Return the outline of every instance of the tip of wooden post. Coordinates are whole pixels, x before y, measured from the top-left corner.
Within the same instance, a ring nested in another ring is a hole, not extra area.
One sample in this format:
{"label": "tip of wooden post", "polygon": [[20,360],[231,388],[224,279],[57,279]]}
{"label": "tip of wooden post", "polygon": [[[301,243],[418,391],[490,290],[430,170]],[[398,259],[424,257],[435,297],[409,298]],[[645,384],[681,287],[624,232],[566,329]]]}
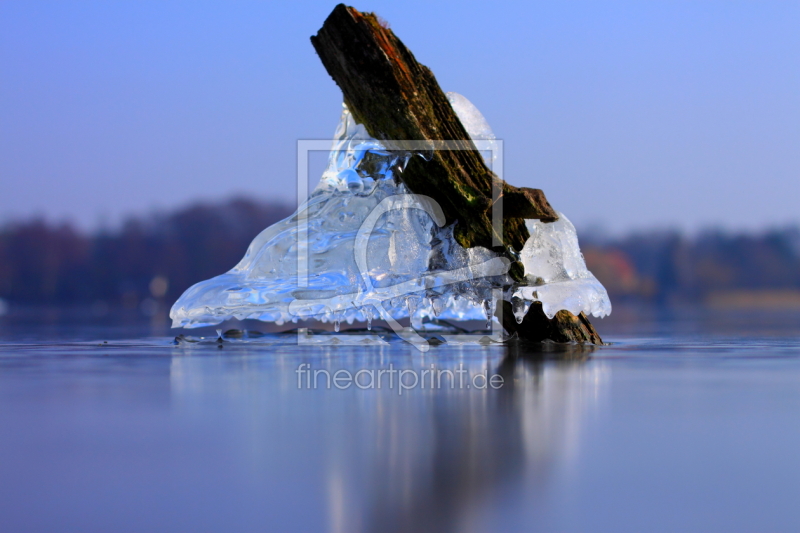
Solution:
{"label": "tip of wooden post", "polygon": [[532,219],[536,219],[546,222],[553,222],[558,220],[558,215],[549,203],[545,195],[542,190],[523,187],[519,188],[506,184],[502,194],[492,206],[493,209],[502,209],[502,215],[503,219],[515,218]]}

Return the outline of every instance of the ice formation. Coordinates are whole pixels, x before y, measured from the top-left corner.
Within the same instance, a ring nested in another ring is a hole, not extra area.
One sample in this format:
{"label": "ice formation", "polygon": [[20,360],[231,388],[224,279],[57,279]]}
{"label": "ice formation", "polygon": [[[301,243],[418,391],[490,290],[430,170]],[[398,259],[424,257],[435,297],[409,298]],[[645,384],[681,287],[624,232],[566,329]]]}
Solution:
{"label": "ice formation", "polygon": [[[174,327],[197,327],[217,324],[229,318],[252,318],[279,324],[310,318],[334,323],[337,330],[341,321],[411,318],[412,325],[418,328],[425,317],[461,320],[489,319],[492,289],[504,288],[520,321],[532,301],[541,301],[546,314],[552,318],[560,308],[604,317],[612,309],[605,289],[586,268],[573,225],[561,213],[558,222],[543,223],[532,219],[526,222],[531,235],[520,254],[528,283],[513,285],[506,273],[509,261],[484,248],[463,249],[455,241],[434,200],[410,194],[398,178],[409,158],[420,156],[388,151],[354,120],[345,106],[337,129],[327,168],[307,202],[292,216],[262,231],[251,243],[243,259],[229,272],[191,286],[170,309]],[[484,117],[464,96],[448,92],[451,105],[473,139],[491,141],[496,139]]]}

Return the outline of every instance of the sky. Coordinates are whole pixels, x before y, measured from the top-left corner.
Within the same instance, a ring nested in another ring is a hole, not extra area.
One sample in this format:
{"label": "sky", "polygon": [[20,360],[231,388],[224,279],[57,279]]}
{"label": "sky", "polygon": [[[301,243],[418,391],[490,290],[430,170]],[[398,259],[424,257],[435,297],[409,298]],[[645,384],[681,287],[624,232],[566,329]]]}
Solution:
{"label": "sky", "polygon": [[[800,2],[668,1],[642,2],[485,2],[367,1],[353,7],[378,13],[421,62],[432,69],[444,90],[462,93],[481,110],[505,146],[504,178],[514,185],[542,188],[553,206],[581,227],[614,233],[660,228],[696,231],[711,227],[752,231],[800,222]],[[71,221],[85,229],[117,224],[127,216],[242,195],[263,199],[294,201],[297,140],[331,138],[341,111],[341,92],[324,70],[309,41],[336,4],[329,2],[160,1],[56,2],[2,0],[0,4],[0,222],[36,216]]]}

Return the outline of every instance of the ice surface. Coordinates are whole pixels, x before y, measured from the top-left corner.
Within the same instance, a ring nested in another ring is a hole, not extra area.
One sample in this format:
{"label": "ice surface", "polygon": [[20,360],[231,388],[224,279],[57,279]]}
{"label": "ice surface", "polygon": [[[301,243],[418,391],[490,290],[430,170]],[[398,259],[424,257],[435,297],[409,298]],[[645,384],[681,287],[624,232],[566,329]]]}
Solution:
{"label": "ice surface", "polygon": [[[345,105],[326,169],[307,202],[292,216],[265,229],[252,242],[242,260],[230,272],[191,286],[171,308],[173,327],[197,327],[217,324],[229,318],[250,318],[279,323],[311,318],[338,325],[342,322],[370,321],[374,318],[395,319],[410,317],[415,328],[426,317],[462,320],[485,320],[492,289],[510,286],[507,260],[484,248],[461,249],[434,202],[409,193],[398,178],[411,154],[389,151],[355,122]],[[532,235],[521,254],[530,286],[514,286],[507,290],[519,300],[518,311],[534,300],[542,301],[546,313],[552,317],[560,308],[602,316],[611,311],[606,291],[585,267],[573,225],[563,216],[557,223],[527,222]],[[495,140],[495,136],[482,114],[463,96],[448,92],[449,101],[473,140]]]}

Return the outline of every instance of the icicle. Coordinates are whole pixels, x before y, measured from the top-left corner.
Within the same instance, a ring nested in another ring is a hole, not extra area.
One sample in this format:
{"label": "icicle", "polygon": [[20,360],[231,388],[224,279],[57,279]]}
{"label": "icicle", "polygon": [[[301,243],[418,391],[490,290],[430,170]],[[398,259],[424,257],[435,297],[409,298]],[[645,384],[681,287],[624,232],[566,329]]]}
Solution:
{"label": "icicle", "polygon": [[367,327],[368,331],[371,331],[371,325],[373,316],[371,307],[366,305],[363,309],[367,322]]}
{"label": "icicle", "polygon": [[443,298],[439,297],[431,297],[429,299],[431,308],[434,316],[437,317],[441,314],[444,308],[444,303]]}
{"label": "icicle", "polygon": [[334,311],[334,328],[335,332],[339,332],[340,331],[340,327],[341,313],[338,311]]}
{"label": "icicle", "polygon": [[486,329],[489,330],[492,328],[492,319],[491,304],[491,300],[487,299],[483,299],[481,303],[486,319]]}
{"label": "icicle", "polygon": [[410,318],[414,315],[416,311],[417,303],[416,298],[409,296],[410,297],[406,297],[405,302],[409,317]]}
{"label": "icicle", "polygon": [[521,324],[528,311],[530,307],[532,302],[528,300],[522,298],[516,297],[512,297],[512,309],[517,323]]}
{"label": "icicle", "polygon": [[413,329],[422,329],[423,326],[422,321],[422,313],[417,313],[421,304],[423,307],[425,302],[416,296],[408,296],[406,299],[406,306],[408,311],[410,323]]}

